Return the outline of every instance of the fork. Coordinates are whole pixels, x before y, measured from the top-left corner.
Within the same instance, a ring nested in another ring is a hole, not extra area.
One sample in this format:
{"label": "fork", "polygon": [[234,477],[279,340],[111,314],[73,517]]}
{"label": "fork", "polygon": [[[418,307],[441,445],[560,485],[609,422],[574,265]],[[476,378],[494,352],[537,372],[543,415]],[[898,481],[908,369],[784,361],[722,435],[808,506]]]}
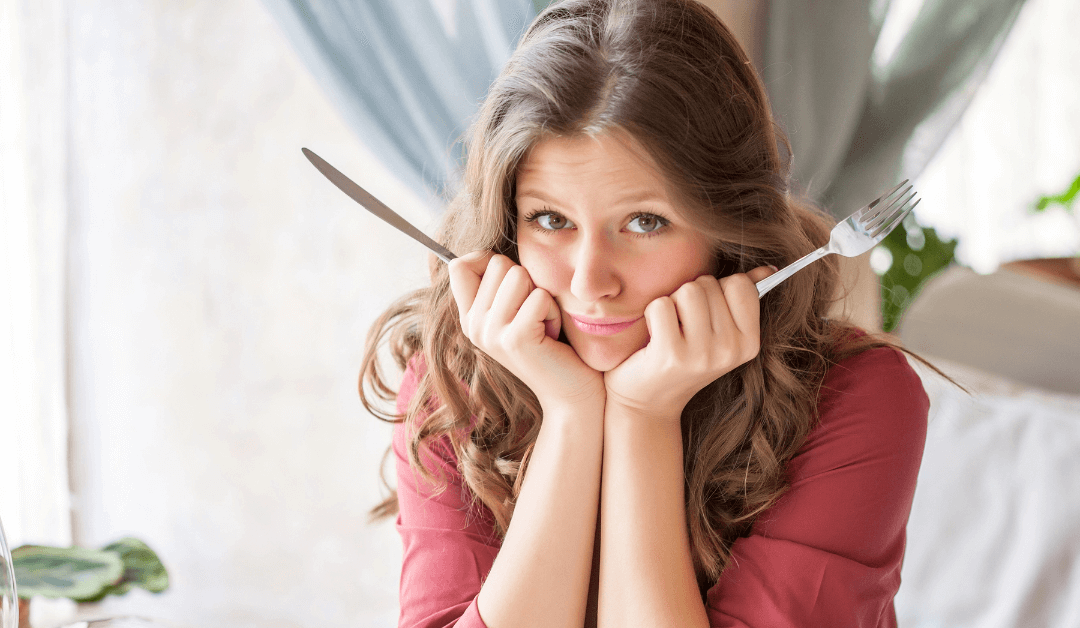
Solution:
{"label": "fork", "polygon": [[866,252],[882,241],[912,210],[922,199],[915,199],[916,193],[910,185],[899,191],[909,181],[905,179],[901,183],[839,223],[832,229],[830,240],[826,245],[804,256],[756,284],[760,298],[785,280],[811,263],[833,253],[849,257],[856,257]]}

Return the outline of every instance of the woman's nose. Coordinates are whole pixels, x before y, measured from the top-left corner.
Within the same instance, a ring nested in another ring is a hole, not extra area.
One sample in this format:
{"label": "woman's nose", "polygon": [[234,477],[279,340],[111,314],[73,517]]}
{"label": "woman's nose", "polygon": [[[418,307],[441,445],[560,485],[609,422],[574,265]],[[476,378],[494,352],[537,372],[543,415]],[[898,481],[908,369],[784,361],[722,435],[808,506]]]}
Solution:
{"label": "woman's nose", "polygon": [[574,256],[574,266],[570,289],[575,298],[583,303],[589,303],[616,296],[621,292],[621,280],[614,251],[601,233],[596,236],[583,239]]}

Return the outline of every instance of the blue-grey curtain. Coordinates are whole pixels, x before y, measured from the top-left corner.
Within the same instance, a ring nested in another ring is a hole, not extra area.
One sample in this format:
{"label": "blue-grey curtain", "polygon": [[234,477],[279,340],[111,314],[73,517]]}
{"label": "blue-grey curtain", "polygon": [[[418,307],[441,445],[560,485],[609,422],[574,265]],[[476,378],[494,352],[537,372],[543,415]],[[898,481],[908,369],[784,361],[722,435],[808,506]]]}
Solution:
{"label": "blue-grey curtain", "polygon": [[[774,109],[789,135],[794,155],[793,178],[800,187],[838,215],[845,215],[899,177],[915,176],[930,159],[966,107],[1017,16],[1023,0],[926,0],[895,52],[884,64],[875,64],[873,53],[891,0],[772,0],[769,6],[763,74]],[[264,0],[311,70],[334,97],[347,121],[364,144],[374,149],[406,183],[441,192],[458,177],[460,147],[457,143],[487,90],[529,22],[547,0]]]}
{"label": "blue-grey curtain", "polygon": [[939,148],[971,100],[1019,13],[1024,0],[924,0],[892,55],[875,61],[875,51],[890,0],[772,0],[769,9],[763,75],[774,109],[789,136],[794,157],[793,179],[803,190],[840,218],[873,198],[897,179],[917,176]]}
{"label": "blue-grey curtain", "polygon": [[533,0],[263,0],[269,10],[322,86],[327,90],[362,143],[374,150],[405,183],[419,189],[421,185],[436,193],[444,192],[459,176],[460,139],[487,90],[536,12]]}

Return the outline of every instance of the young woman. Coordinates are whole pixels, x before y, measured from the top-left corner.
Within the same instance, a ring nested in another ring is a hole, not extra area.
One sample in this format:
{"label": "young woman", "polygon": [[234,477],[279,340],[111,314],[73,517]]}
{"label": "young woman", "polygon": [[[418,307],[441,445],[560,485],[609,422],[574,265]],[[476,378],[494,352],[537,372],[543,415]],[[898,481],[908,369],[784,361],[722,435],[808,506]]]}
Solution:
{"label": "young woman", "polygon": [[[754,283],[827,241],[830,221],[789,194],[783,135],[775,128],[762,84],[732,35],[708,9],[690,0],[565,0],[538,16],[487,97],[469,140],[463,188],[446,212],[440,240],[463,256],[448,265],[432,264],[432,286],[406,296],[379,318],[369,338],[360,393],[373,413],[364,388],[397,405],[395,436],[397,492],[373,513],[395,515],[404,546],[400,626],[533,626],[892,626],[905,530],[924,442],[928,402],[918,378],[896,348],[826,315],[838,287],[835,257],[814,263],[759,300]],[[386,344],[405,377],[395,392],[381,373],[375,354]]]}

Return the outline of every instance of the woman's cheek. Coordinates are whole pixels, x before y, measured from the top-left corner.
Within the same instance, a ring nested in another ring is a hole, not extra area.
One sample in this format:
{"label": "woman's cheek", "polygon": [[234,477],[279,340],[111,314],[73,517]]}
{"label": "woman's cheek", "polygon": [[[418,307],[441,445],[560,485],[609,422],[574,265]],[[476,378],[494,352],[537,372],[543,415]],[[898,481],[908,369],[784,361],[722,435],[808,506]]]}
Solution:
{"label": "woman's cheek", "polygon": [[522,266],[527,270],[534,284],[538,287],[545,290],[558,300],[562,292],[561,286],[569,284],[569,278],[563,279],[571,275],[561,257],[552,250],[540,247],[530,247],[526,249],[519,249],[519,254]]}

